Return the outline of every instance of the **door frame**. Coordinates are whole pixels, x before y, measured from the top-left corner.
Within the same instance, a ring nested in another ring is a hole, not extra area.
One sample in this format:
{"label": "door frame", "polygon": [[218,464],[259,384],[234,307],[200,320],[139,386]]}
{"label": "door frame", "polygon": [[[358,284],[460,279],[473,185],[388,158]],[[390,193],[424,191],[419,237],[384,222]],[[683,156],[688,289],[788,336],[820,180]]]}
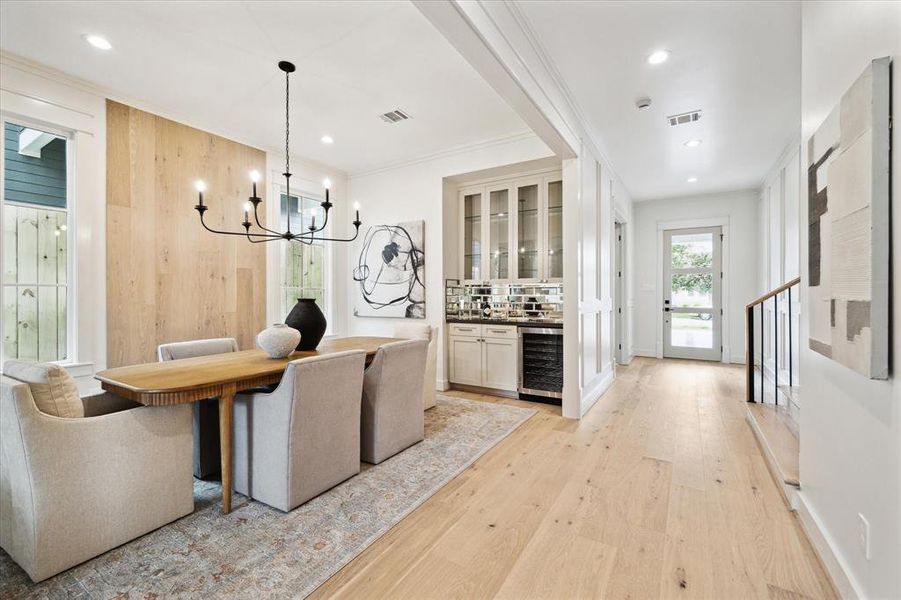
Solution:
{"label": "door frame", "polygon": [[730,216],[720,216],[707,218],[657,222],[657,274],[656,283],[657,337],[655,354],[657,358],[663,358],[664,344],[663,280],[664,270],[663,258],[664,240],[664,231],[674,229],[685,229],[709,227],[721,227],[722,234],[721,255],[722,282],[721,289],[721,339],[722,351],[721,362],[726,363],[731,362],[731,333],[730,320],[731,316],[730,305]]}

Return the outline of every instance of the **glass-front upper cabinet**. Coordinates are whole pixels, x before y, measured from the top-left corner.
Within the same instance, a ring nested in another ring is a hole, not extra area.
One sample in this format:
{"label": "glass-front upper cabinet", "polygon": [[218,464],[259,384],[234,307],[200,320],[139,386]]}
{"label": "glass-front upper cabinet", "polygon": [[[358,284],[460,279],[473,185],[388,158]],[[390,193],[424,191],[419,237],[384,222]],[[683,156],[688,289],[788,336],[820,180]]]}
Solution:
{"label": "glass-front upper cabinet", "polygon": [[545,225],[546,237],[545,241],[546,263],[544,278],[548,280],[563,279],[563,205],[562,180],[558,178],[547,178],[545,182],[546,196]]}
{"label": "glass-front upper cabinet", "polygon": [[511,276],[510,254],[511,238],[511,224],[513,220],[511,214],[511,189],[505,186],[488,188],[488,206],[489,240],[490,248],[488,274],[489,280],[509,280]]}
{"label": "glass-front upper cabinet", "polygon": [[511,281],[538,282],[563,280],[562,176],[558,171],[532,173],[489,184],[468,186],[459,190],[460,238],[459,236],[460,278],[467,282]]}
{"label": "glass-front upper cabinet", "polygon": [[462,200],[463,238],[462,242],[463,248],[463,280],[482,280],[482,192],[476,192],[462,194]]}
{"label": "glass-front upper cabinet", "polygon": [[541,246],[540,193],[541,187],[540,182],[522,181],[515,186],[517,201],[517,268],[516,279],[541,279],[540,266],[540,250]]}

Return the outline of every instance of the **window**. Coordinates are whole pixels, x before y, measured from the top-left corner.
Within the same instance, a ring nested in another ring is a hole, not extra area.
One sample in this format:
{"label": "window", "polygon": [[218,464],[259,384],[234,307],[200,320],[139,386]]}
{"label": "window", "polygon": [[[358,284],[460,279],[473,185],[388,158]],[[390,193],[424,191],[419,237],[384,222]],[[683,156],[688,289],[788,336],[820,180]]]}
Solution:
{"label": "window", "polygon": [[67,160],[68,140],[57,134],[10,122],[4,122],[3,153],[3,194],[0,218],[2,225],[2,309],[0,313],[0,329],[2,333],[2,359],[21,359],[43,361],[67,361],[70,357],[69,333],[71,256],[69,251],[70,201]]}
{"label": "window", "polygon": [[[296,302],[297,298],[315,298],[318,306],[328,316],[328,310],[326,288],[326,248],[322,242],[315,242],[310,245],[296,242],[275,242],[281,244],[280,314],[286,316]],[[280,227],[287,228],[290,217],[290,229],[295,232],[306,231],[309,226],[315,222],[317,228],[323,224],[324,212],[320,205],[320,200],[302,196],[288,196],[282,192],[280,196]]]}

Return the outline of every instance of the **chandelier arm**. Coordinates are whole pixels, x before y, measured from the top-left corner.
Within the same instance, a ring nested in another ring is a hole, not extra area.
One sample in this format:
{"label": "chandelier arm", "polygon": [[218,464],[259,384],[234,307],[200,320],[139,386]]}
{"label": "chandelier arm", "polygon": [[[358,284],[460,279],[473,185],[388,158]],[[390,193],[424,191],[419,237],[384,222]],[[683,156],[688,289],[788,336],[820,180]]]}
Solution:
{"label": "chandelier arm", "polygon": [[264,243],[274,241],[281,239],[285,239],[280,236],[276,237],[277,236],[269,236],[264,239],[254,239],[250,236],[255,235],[261,235],[259,234],[251,234],[249,231],[245,234],[249,242],[256,243]]}
{"label": "chandelier arm", "polygon": [[268,239],[283,239],[281,235],[265,234],[261,234],[246,232],[239,232],[223,231],[212,228],[206,225],[203,214],[201,214],[200,219],[202,226],[208,231],[212,233],[219,234],[241,236],[247,236],[264,237]]}
{"label": "chandelier arm", "polygon": [[336,242],[351,242],[357,239],[359,232],[359,227],[357,227],[354,236],[350,238],[341,238],[315,237],[311,238],[311,242],[313,241]]}
{"label": "chandelier arm", "polygon": [[261,224],[258,215],[257,209],[257,205],[254,205],[254,217],[257,226],[266,232],[278,236],[282,235],[280,232],[269,229]]}

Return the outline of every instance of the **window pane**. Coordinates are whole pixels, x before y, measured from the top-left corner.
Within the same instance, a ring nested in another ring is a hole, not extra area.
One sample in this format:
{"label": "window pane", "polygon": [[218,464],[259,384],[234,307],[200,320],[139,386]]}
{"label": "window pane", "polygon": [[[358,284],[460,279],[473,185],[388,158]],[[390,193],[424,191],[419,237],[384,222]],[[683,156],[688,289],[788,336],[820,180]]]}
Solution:
{"label": "window pane", "polygon": [[709,349],[713,347],[713,316],[708,313],[671,313],[671,346]]}
{"label": "window pane", "polygon": [[713,308],[713,294],[713,277],[712,273],[682,273],[672,275],[672,282],[671,305],[675,307],[706,308]]}
{"label": "window pane", "polygon": [[2,359],[20,358],[47,362],[66,360],[67,356],[68,272],[68,217],[66,140],[54,134],[11,123],[4,123],[4,177],[2,217],[3,238],[2,293]]}
{"label": "window pane", "polygon": [[490,237],[491,247],[490,271],[489,278],[494,279],[505,279],[509,277],[508,269],[509,261],[509,190],[497,190],[490,193],[490,223],[491,233]]}
{"label": "window pane", "polygon": [[672,268],[713,268],[713,234],[709,233],[672,235],[671,243],[672,251]]}

